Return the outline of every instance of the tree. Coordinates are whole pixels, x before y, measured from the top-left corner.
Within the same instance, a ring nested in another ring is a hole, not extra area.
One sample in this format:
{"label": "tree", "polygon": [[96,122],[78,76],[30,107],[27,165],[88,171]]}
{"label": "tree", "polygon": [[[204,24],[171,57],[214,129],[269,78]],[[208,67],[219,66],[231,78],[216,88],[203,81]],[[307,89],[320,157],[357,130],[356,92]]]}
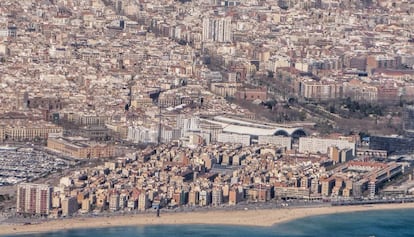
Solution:
{"label": "tree", "polygon": [[264,101],[264,106],[265,106],[270,109],[273,110],[276,105],[277,105],[277,101],[273,99],[265,102]]}
{"label": "tree", "polygon": [[332,123],[331,125],[327,120],[325,121],[319,121],[319,122],[315,124],[315,128],[319,131],[318,132],[322,134],[322,135],[331,133],[333,129]]}
{"label": "tree", "polygon": [[267,77],[269,78],[273,78],[274,76],[274,72],[269,70],[267,72]]}

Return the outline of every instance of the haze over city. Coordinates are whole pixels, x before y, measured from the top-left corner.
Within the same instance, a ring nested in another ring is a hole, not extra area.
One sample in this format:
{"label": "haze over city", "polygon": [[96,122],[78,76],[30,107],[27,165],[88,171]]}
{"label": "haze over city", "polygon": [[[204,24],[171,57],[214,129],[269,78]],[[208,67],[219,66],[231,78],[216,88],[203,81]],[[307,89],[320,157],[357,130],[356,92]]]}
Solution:
{"label": "haze over city", "polygon": [[315,215],[372,210],[413,209],[414,89],[414,4],[409,0],[211,0],[207,1],[193,0],[1,0],[0,12],[0,235],[55,231],[91,227],[186,224],[270,225]]}

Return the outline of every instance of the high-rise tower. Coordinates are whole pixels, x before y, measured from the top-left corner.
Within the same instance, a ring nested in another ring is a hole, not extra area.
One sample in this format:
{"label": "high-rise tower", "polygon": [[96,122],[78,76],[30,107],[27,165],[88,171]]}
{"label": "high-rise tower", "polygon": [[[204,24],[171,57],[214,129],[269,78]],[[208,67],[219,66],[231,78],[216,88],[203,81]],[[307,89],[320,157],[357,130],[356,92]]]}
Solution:
{"label": "high-rise tower", "polygon": [[48,215],[51,208],[51,201],[52,187],[47,185],[35,184],[23,183],[18,185],[17,190],[17,212],[20,213],[44,215]]}
{"label": "high-rise tower", "polygon": [[232,42],[232,36],[231,19],[230,17],[227,17],[223,18],[212,18],[214,19],[204,18],[203,21],[203,26],[202,37],[204,42],[206,41],[227,42]]}

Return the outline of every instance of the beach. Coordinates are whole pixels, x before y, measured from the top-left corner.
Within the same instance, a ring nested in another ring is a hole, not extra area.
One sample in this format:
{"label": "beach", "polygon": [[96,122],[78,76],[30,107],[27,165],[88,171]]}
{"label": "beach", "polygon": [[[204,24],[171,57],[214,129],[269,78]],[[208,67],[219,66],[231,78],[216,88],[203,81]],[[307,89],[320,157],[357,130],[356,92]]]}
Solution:
{"label": "beach", "polygon": [[401,204],[385,204],[367,205],[349,206],[293,208],[286,207],[278,209],[259,210],[217,211],[213,210],[209,211],[195,212],[161,213],[160,217],[156,217],[155,213],[119,216],[103,217],[93,217],[52,220],[36,224],[25,225],[21,224],[16,224],[0,225],[0,235],[39,233],[58,231],[80,228],[99,228],[125,226],[160,225],[202,224],[221,225],[265,226],[269,226],[310,216],[340,213],[354,212],[376,210],[414,209],[414,203],[405,203]]}

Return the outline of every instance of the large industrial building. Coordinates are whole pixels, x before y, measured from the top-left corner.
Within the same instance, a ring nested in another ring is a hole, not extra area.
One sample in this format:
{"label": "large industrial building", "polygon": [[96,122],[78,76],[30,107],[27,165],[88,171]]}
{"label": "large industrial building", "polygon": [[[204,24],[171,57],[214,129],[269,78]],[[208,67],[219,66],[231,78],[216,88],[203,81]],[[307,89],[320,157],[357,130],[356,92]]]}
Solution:
{"label": "large industrial building", "polygon": [[369,148],[373,150],[384,150],[388,152],[388,154],[398,154],[414,152],[414,138],[410,138],[397,136],[371,136],[370,139]]}
{"label": "large industrial building", "polygon": [[266,143],[279,145],[287,147],[289,150],[291,147],[292,139],[297,139],[300,137],[306,136],[306,133],[302,127],[291,125],[293,126],[261,122],[244,119],[225,116],[216,116],[212,117],[204,117],[200,118],[200,124],[208,133],[209,127],[215,130],[220,130],[217,135],[217,141],[215,136],[212,136],[212,141],[224,142],[231,142],[240,141],[243,145],[258,144],[262,144]]}

